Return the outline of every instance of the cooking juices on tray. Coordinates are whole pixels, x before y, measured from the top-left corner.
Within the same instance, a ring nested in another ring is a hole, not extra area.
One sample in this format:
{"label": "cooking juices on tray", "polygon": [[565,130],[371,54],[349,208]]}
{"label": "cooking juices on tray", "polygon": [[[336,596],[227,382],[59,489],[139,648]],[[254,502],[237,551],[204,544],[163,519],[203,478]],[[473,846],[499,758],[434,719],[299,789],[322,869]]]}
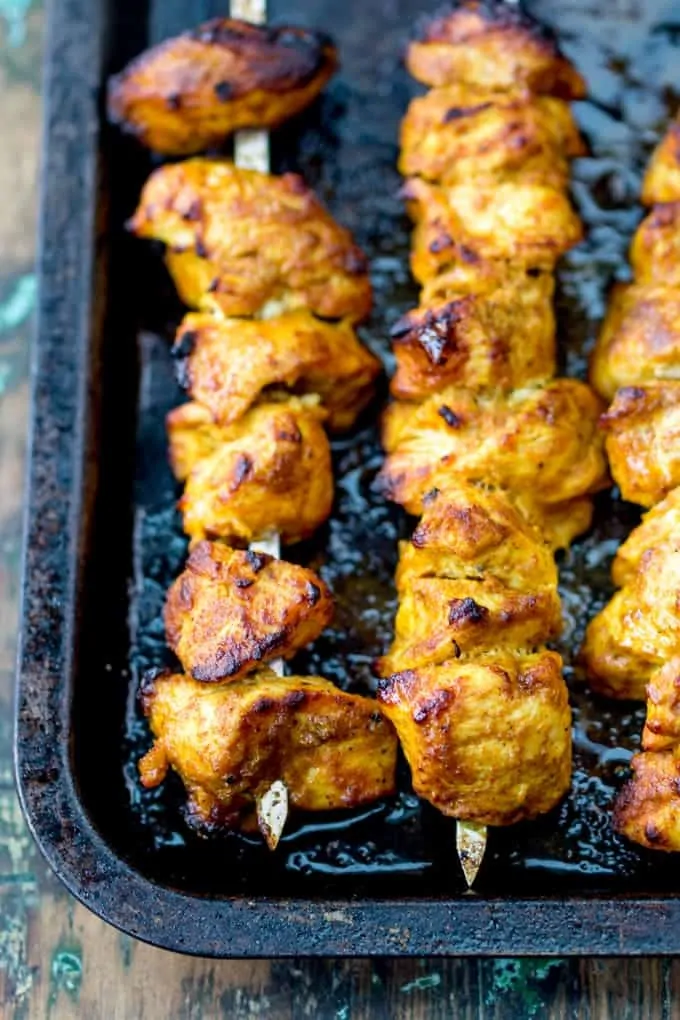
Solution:
{"label": "cooking juices on tray", "polygon": [[[408,68],[432,90],[413,102],[403,122],[400,168],[408,180],[403,192],[415,224],[411,269],[423,288],[419,306],[401,318],[392,331],[396,364],[384,426],[383,492],[423,519],[401,553],[397,582],[400,604],[393,647],[377,663],[380,704],[346,694],[320,678],[278,677],[262,665],[315,639],[330,618],[331,596],[311,571],[224,545],[250,543],[276,532],[290,542],[308,536],[327,517],[333,490],[324,428],[347,429],[370,398],[378,366],[352,330],[371,308],[364,256],[295,174],[276,178],[220,160],[193,159],[154,171],[131,225],[139,235],[165,241],[168,267],[184,302],[194,308],[177,333],[178,374],[193,399],[168,416],[173,468],[186,487],[181,506],[193,549],[185,572],[171,589],[166,610],[167,635],[187,674],[148,677],[142,697],[157,741],[140,766],[145,784],[156,785],[172,765],[188,787],[191,817],[205,826],[251,827],[262,795],[278,778],[289,786],[293,804],[313,809],[361,803],[394,787],[395,725],[418,793],[448,815],[481,825],[507,825],[549,810],[569,787],[571,754],[568,701],[560,656],[544,647],[561,629],[553,554],[590,526],[591,495],[608,484],[598,420],[602,408],[591,389],[576,380],[555,379],[554,266],[583,233],[567,197],[570,160],[586,151],[567,101],[584,96],[584,81],[543,30],[514,6],[465,0],[430,22],[408,52]],[[164,44],[135,62],[111,83],[110,114],[153,148],[169,154],[194,154],[242,127],[269,127],[290,116],[315,96],[335,68],[335,52],[326,37],[296,29],[266,30],[223,19]],[[670,387],[648,384],[643,398],[623,390],[608,415],[608,445],[617,476],[616,442],[642,449],[645,472],[630,471],[630,483],[658,496],[660,471],[635,429],[634,413],[659,430],[673,411]],[[662,317],[673,315],[665,294],[651,293],[656,263],[672,265],[674,206],[660,206],[637,236],[638,284]],[[609,375],[627,371],[626,345],[641,344],[627,317],[634,295],[626,291],[612,313]],[[661,673],[647,729],[671,741],[673,665]],[[647,192],[672,192],[673,153],[666,143],[648,177]],[[643,527],[664,530],[674,511],[671,497]]]}
{"label": "cooking juices on tray", "polygon": [[611,573],[619,590],[588,628],[582,653],[592,686],[609,697],[647,699],[647,718],[642,737],[642,752],[632,759],[633,775],[618,798],[614,824],[623,835],[652,849],[680,851],[680,507],[680,273],[677,256],[680,251],[680,163],[676,122],[655,150],[643,184],[642,199],[651,208],[635,234],[630,252],[634,282],[617,285],[591,362],[593,385],[612,402],[603,420],[612,472],[624,498],[649,509],[642,521],[618,551]]}

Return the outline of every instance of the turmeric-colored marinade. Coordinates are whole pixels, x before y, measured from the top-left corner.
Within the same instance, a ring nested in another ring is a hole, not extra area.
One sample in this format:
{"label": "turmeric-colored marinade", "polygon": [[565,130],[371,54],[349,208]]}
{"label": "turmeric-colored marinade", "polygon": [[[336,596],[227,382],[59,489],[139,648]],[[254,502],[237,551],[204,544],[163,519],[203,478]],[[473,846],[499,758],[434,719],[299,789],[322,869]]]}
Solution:
{"label": "turmeric-colored marinade", "polygon": [[420,518],[410,542],[402,543],[397,578],[399,602],[393,645],[378,662],[380,702],[396,728],[411,769],[414,789],[445,814],[476,825],[506,825],[550,811],[569,789],[571,774],[571,718],[560,656],[546,646],[559,636],[562,624],[554,551],[565,547],[591,524],[591,495],[608,484],[598,420],[603,407],[591,389],[580,381],[555,377],[554,269],[559,258],[582,238],[582,228],[567,195],[570,159],[586,152],[568,101],[585,95],[584,82],[547,33],[514,5],[465,0],[426,23],[421,37],[408,48],[407,63],[412,75],[432,89],[412,102],[402,123],[400,169],[407,179],[402,190],[414,225],[411,269],[422,289],[419,306],[401,318],[391,332],[397,366],[382,430],[386,457],[379,479],[384,494]]}
{"label": "turmeric-colored marinade", "polygon": [[[370,311],[372,297],[365,256],[297,174],[275,176],[222,159],[198,156],[154,170],[129,225],[136,235],[165,243],[167,265],[182,300],[191,309],[178,328],[173,353],[190,401],[172,411],[167,420],[172,468],[185,489],[179,505],[191,544],[188,562],[168,593],[165,611],[166,637],[182,669],[148,675],[142,683],[142,701],[155,741],[139,765],[145,786],[159,785],[170,767],[181,776],[188,794],[188,820],[205,829],[260,827],[272,846],[271,820],[263,819],[262,804],[271,790],[284,788],[289,807],[317,811],[357,806],[393,792],[397,744],[394,730],[375,700],[346,693],[321,677],[280,676],[270,667],[316,639],[333,617],[333,595],[315,572],[247,546],[277,536],[287,544],[307,538],[328,518],[333,500],[331,457],[326,430],[348,430],[370,400],[380,365],[358,339],[354,328]],[[269,28],[219,18],[147,52],[112,80],[109,93],[110,116],[151,148],[170,155],[196,155],[243,127],[269,129],[299,111],[315,97],[338,65],[334,47],[325,35],[298,28]]]}
{"label": "turmeric-colored marinade", "polygon": [[642,201],[649,208],[633,239],[630,255],[634,281],[615,286],[591,363],[592,385],[611,403],[602,421],[612,474],[624,498],[646,509],[642,522],[617,551],[611,575],[619,591],[589,625],[582,653],[592,687],[606,696],[647,700],[647,719],[642,736],[642,751],[632,759],[632,776],[617,800],[614,825],[628,838],[654,850],[680,851],[680,267],[680,125],[674,122],[654,152],[643,182]]}

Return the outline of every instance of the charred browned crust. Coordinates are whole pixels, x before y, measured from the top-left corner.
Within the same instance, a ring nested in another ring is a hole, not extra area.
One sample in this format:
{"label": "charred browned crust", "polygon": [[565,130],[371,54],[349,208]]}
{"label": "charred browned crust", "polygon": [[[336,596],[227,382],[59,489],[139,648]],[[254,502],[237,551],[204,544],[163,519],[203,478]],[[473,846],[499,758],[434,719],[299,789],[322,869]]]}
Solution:
{"label": "charred browned crust", "polygon": [[270,128],[300,112],[314,99],[338,67],[336,50],[330,38],[323,33],[295,26],[262,27],[230,18],[216,18],[144,52],[108,82],[108,114],[111,121],[139,138],[146,146],[167,154],[190,154],[215,145],[241,127]]}
{"label": "charred browned crust", "polygon": [[203,541],[194,546],[184,570],[168,591],[164,615],[168,644],[177,655],[186,671],[196,679],[209,682],[239,679],[263,663],[276,657],[288,657],[317,638],[333,616],[333,600],[329,589],[313,571],[264,554],[232,549],[224,545]]}

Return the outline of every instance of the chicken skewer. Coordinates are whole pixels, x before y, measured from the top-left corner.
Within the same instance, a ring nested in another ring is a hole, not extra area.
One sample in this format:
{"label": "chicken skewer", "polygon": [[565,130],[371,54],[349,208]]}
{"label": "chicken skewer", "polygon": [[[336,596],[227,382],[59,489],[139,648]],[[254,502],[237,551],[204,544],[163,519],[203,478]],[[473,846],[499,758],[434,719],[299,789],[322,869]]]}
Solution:
{"label": "chicken skewer", "polygon": [[[466,2],[430,21],[421,40],[411,45],[406,62],[413,75],[434,89],[412,103],[403,125],[400,170],[410,178],[404,190],[416,222],[412,269],[425,288],[420,306],[393,329],[398,368],[390,389],[397,398],[426,400],[419,410],[397,405],[389,412],[384,434],[389,458],[381,476],[387,493],[414,513],[422,513],[421,498],[432,487],[444,489],[451,474],[508,486],[517,476],[514,440],[500,439],[515,464],[505,473],[499,456],[489,464],[495,427],[491,425],[488,447],[484,441],[484,421],[505,420],[512,405],[492,398],[476,402],[459,387],[511,389],[552,376],[555,367],[552,289],[547,273],[558,254],[580,239],[580,227],[562,193],[568,179],[568,159],[585,151],[564,99],[583,94],[583,81],[550,41],[518,10],[507,5]],[[586,467],[561,507],[552,491],[548,496],[550,512],[523,497],[524,506],[555,548],[568,543],[590,520],[589,500],[582,498],[603,484],[602,456],[593,446],[585,458]],[[473,883],[485,852],[486,829],[477,822],[457,821],[457,848],[468,885]],[[582,451],[591,442],[597,407],[587,395],[574,393],[575,407],[585,399],[585,434],[572,414],[564,431]],[[511,274],[507,262],[499,272],[500,261],[509,259],[531,268]],[[529,420],[521,411],[517,417],[519,443]],[[526,325],[526,339],[517,337],[516,322],[520,316]],[[540,495],[541,478],[537,474],[531,489]],[[559,464],[560,447],[555,443],[551,452]]]}
{"label": "chicken skewer", "polygon": [[679,129],[677,120],[669,129],[652,156],[642,185],[642,203],[652,207],[633,237],[630,253],[634,282],[615,286],[591,363],[592,384],[612,403],[602,421],[612,473],[623,497],[648,509],[641,523],[618,549],[612,568],[612,578],[619,589],[608,604],[588,625],[582,653],[591,687],[607,696],[648,701],[640,752],[631,760],[632,775],[618,796],[614,811],[614,827],[629,839],[651,849],[680,852],[678,780],[680,773],[680,732],[677,691],[680,683],[680,462],[678,441],[680,421],[680,329],[677,256],[680,246],[680,165],[677,142]]}
{"label": "chicken skewer", "polygon": [[[308,536],[328,516],[332,491],[329,445],[320,423],[346,429],[368,400],[379,363],[360,346],[349,323],[366,315],[371,297],[363,257],[296,176],[268,177],[267,136],[261,132],[238,133],[235,148],[239,166],[198,159],[153,174],[131,226],[139,233],[157,234],[169,245],[168,262],[183,299],[207,312],[185,317],[174,348],[181,380],[195,400],[168,416],[172,463],[178,478],[185,480],[184,524],[194,543],[187,568],[169,592],[165,614],[167,638],[189,675],[153,687],[144,701],[157,742],[140,766],[144,785],[157,785],[169,763],[183,778],[197,817],[210,822],[200,806],[207,796],[206,782],[217,763],[210,750],[210,727],[220,733],[227,718],[233,721],[219,739],[238,751],[239,734],[251,726],[248,706],[254,693],[263,693],[252,712],[278,702],[278,690],[267,696],[270,672],[247,678],[263,659],[277,664],[276,652],[292,652],[315,638],[330,618],[331,596],[317,575],[273,558],[266,551],[278,526],[289,542]],[[170,152],[196,143],[241,108],[231,94],[266,64],[262,92],[273,86],[272,66],[293,64],[282,95],[269,94],[264,108],[253,83],[251,108],[244,123],[260,123],[294,92],[295,80],[323,82],[335,67],[334,50],[325,38],[295,29],[248,33],[243,22],[218,20],[168,43],[135,62],[114,83],[113,95],[124,106],[148,76],[147,108],[131,106],[140,136],[160,138],[154,90],[164,79],[163,62],[185,61],[164,138]],[[297,807],[344,807],[389,792],[394,780],[394,738],[374,704],[343,694],[319,678],[317,699],[294,676],[282,682],[279,718],[291,711],[290,725],[304,734],[303,748],[319,744],[330,763],[342,750],[332,742],[343,730],[333,702],[355,730],[356,749],[348,747],[347,783],[339,765],[319,804],[307,789],[304,768],[287,767],[274,730],[259,732],[252,760],[268,763],[264,773],[245,766],[239,812],[249,804],[242,799],[254,781],[255,816],[269,846],[275,847],[286,820],[289,796]],[[172,712],[187,696],[196,707],[196,720],[205,715],[200,741],[181,739],[182,721]],[[359,773],[363,712],[377,740],[375,764]],[[191,699],[191,678],[220,687],[219,696]],[[253,227],[261,231],[262,274],[252,272]],[[199,539],[215,538],[251,544],[245,553]],[[235,84],[215,79],[212,93],[204,88],[218,63]],[[200,108],[215,106],[215,96],[227,106],[202,121]],[[317,319],[305,306],[320,314],[347,320],[334,325]],[[318,703],[327,705],[328,718],[315,723]],[[271,781],[271,768],[280,760],[280,778]],[[286,397],[279,387],[302,393],[302,397]],[[266,53],[274,35],[276,52]],[[261,316],[255,320],[224,316]],[[220,688],[228,679],[229,695]]]}

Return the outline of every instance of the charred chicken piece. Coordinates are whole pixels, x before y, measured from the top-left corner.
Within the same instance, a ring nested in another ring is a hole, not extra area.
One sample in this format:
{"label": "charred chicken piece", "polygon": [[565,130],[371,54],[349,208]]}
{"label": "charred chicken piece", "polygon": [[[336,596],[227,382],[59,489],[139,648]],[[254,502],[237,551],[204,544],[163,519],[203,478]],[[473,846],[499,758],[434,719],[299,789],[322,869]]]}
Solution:
{"label": "charred chicken piece", "polygon": [[167,419],[171,460],[176,476],[187,483],[179,505],[183,515],[185,532],[195,541],[216,538],[246,544],[279,532],[284,542],[292,543],[310,536],[329,516],[333,497],[333,479],[330,451],[323,423],[326,414],[315,405],[294,398],[286,402],[257,405],[230,426],[216,426],[208,409],[196,403],[183,405],[171,412]]}
{"label": "charred chicken piece", "polygon": [[671,125],[663,138],[656,148],[648,165],[642,188],[642,202],[646,205],[661,203],[675,202],[680,200],[680,121],[676,120]]}
{"label": "charred chicken piece", "polygon": [[365,257],[346,230],[338,225],[300,177],[294,174],[276,176],[237,167],[227,161],[196,158],[158,168],[147,181],[130,227],[140,237],[157,239],[167,244],[167,264],[183,302],[191,307],[228,316],[267,316],[303,306],[323,317],[361,321],[371,308],[371,289]]}
{"label": "charred chicken piece", "polygon": [[145,146],[167,155],[187,155],[218,146],[224,138],[243,128],[272,129],[301,111],[313,101],[337,68],[336,50],[328,37],[320,33],[291,26],[265,27],[227,18],[216,18],[144,52],[109,81],[108,98],[109,119],[137,137]]}
{"label": "charred chicken piece", "polygon": [[534,529],[511,504],[506,495],[463,483],[432,494],[425,502],[423,515],[410,543],[402,543],[396,583],[400,601],[395,624],[395,639],[389,653],[378,662],[377,672],[382,676],[409,669],[482,653],[491,648],[531,649],[543,644],[561,632],[561,608],[557,590],[557,572],[551,552]]}
{"label": "charred chicken piece", "polygon": [[591,685],[594,689],[611,697],[644,700],[645,685],[655,671],[671,658],[680,654],[680,504],[675,494],[650,512],[617,553],[612,573],[615,583],[622,585],[608,604],[588,625],[582,655]]}
{"label": "charred chicken piece", "polygon": [[449,187],[432,184],[420,178],[410,178],[402,191],[415,224],[411,262],[412,273],[421,284],[451,267],[461,263],[473,264],[490,260],[504,260],[529,269],[553,269],[558,259],[583,238],[582,225],[566,196],[560,191],[543,185],[508,182],[491,185],[462,184]]}
{"label": "charred chicken piece", "polygon": [[386,495],[416,515],[421,512],[423,496],[434,488],[445,489],[449,480],[484,482],[510,491],[534,506],[562,504],[597,491],[607,485],[606,465],[598,427],[601,405],[588,386],[574,379],[558,379],[543,386],[530,387],[507,394],[476,394],[461,388],[449,387],[418,405],[396,403],[387,408],[383,424],[383,443],[388,455],[378,479]]}
{"label": "charred chicken piece", "polygon": [[631,247],[630,258],[636,283],[646,285],[662,284],[676,289],[680,284],[680,201],[669,204],[655,206],[642,222],[635,233]]}
{"label": "charred chicken piece", "polygon": [[649,508],[661,500],[680,483],[680,379],[676,381],[647,383],[641,386],[625,387],[618,391],[611,406],[601,420],[607,434],[605,444],[613,478],[620,488],[623,498]]}
{"label": "charred chicken piece", "polygon": [[619,795],[614,810],[614,828],[629,839],[650,849],[672,852],[680,851],[680,801],[678,795],[678,788],[680,784],[680,750],[677,745],[673,749],[657,753],[645,752],[636,755],[631,762],[633,775]]}
{"label": "charred chicken piece", "polygon": [[321,677],[280,677],[267,669],[230,684],[205,684],[183,675],[161,674],[144,681],[142,701],[156,742],[139,764],[141,779],[146,788],[161,784],[170,766],[179,774],[188,792],[188,817],[198,827],[211,829],[252,827],[256,800],[277,780],[285,782],[292,807],[312,811],[351,808],[387,795],[394,791],[397,742],[392,728],[375,701],[343,692]]}
{"label": "charred chicken piece", "polygon": [[549,811],[569,788],[571,776],[571,719],[560,656],[548,651],[522,656],[501,650],[472,661],[455,661],[402,672],[379,682],[378,699],[395,727],[410,768],[414,790],[444,814],[488,825],[508,825]]}
{"label": "charred chicken piece", "polygon": [[407,313],[393,326],[391,334],[397,365],[390,387],[393,396],[406,400],[422,399],[450,385],[464,386],[473,390],[488,389],[508,390],[550,378],[555,372],[555,326],[552,306],[553,280],[547,273],[533,276],[520,272],[508,273],[506,280],[486,292],[454,293],[442,303],[421,306]]}
{"label": "charred chicken piece", "polygon": [[433,90],[413,100],[402,123],[399,169],[403,176],[420,176],[435,182],[451,185],[455,184],[515,180],[562,189],[568,185],[569,158],[585,154],[586,150],[568,103],[552,97],[534,96],[519,89],[501,93],[464,85],[456,85]]}
{"label": "charred chicken piece", "polygon": [[276,390],[318,395],[328,415],[327,425],[336,431],[349,428],[370,399],[380,367],[379,361],[362,346],[350,324],[345,322],[335,324],[321,321],[304,308],[271,319],[261,320],[226,319],[207,314],[191,314],[185,317],[178,332],[174,350],[180,361],[178,375],[192,397],[209,409],[219,424],[228,425],[236,421],[264,394],[265,398]]}
{"label": "charred chicken piece", "polygon": [[505,91],[519,86],[536,93],[552,94],[566,99],[581,98],[586,94],[585,82],[573,65],[562,55],[552,35],[517,6],[498,0],[461,0],[427,22],[419,39],[410,44],[407,55],[407,66],[411,74],[426,85],[437,86],[464,83],[492,90]]}
{"label": "charred chicken piece", "polygon": [[643,384],[657,379],[680,378],[680,293],[677,288],[664,285],[634,283],[614,286],[606,317],[591,360],[590,373],[591,385],[606,399],[611,400],[619,388]]}
{"label": "charred chicken piece", "polygon": [[194,546],[184,570],[169,590],[164,615],[168,645],[177,655],[185,672],[202,681],[238,680],[270,659],[291,657],[296,651],[315,640],[333,617],[333,598],[326,585],[313,571],[260,553],[232,549],[223,544],[204,541]]}
{"label": "charred chicken piece", "polygon": [[[666,751],[680,745],[680,658],[673,658],[652,675],[647,686],[647,712],[646,721],[642,736],[642,749],[650,752]],[[675,792],[680,797],[680,785]]]}

